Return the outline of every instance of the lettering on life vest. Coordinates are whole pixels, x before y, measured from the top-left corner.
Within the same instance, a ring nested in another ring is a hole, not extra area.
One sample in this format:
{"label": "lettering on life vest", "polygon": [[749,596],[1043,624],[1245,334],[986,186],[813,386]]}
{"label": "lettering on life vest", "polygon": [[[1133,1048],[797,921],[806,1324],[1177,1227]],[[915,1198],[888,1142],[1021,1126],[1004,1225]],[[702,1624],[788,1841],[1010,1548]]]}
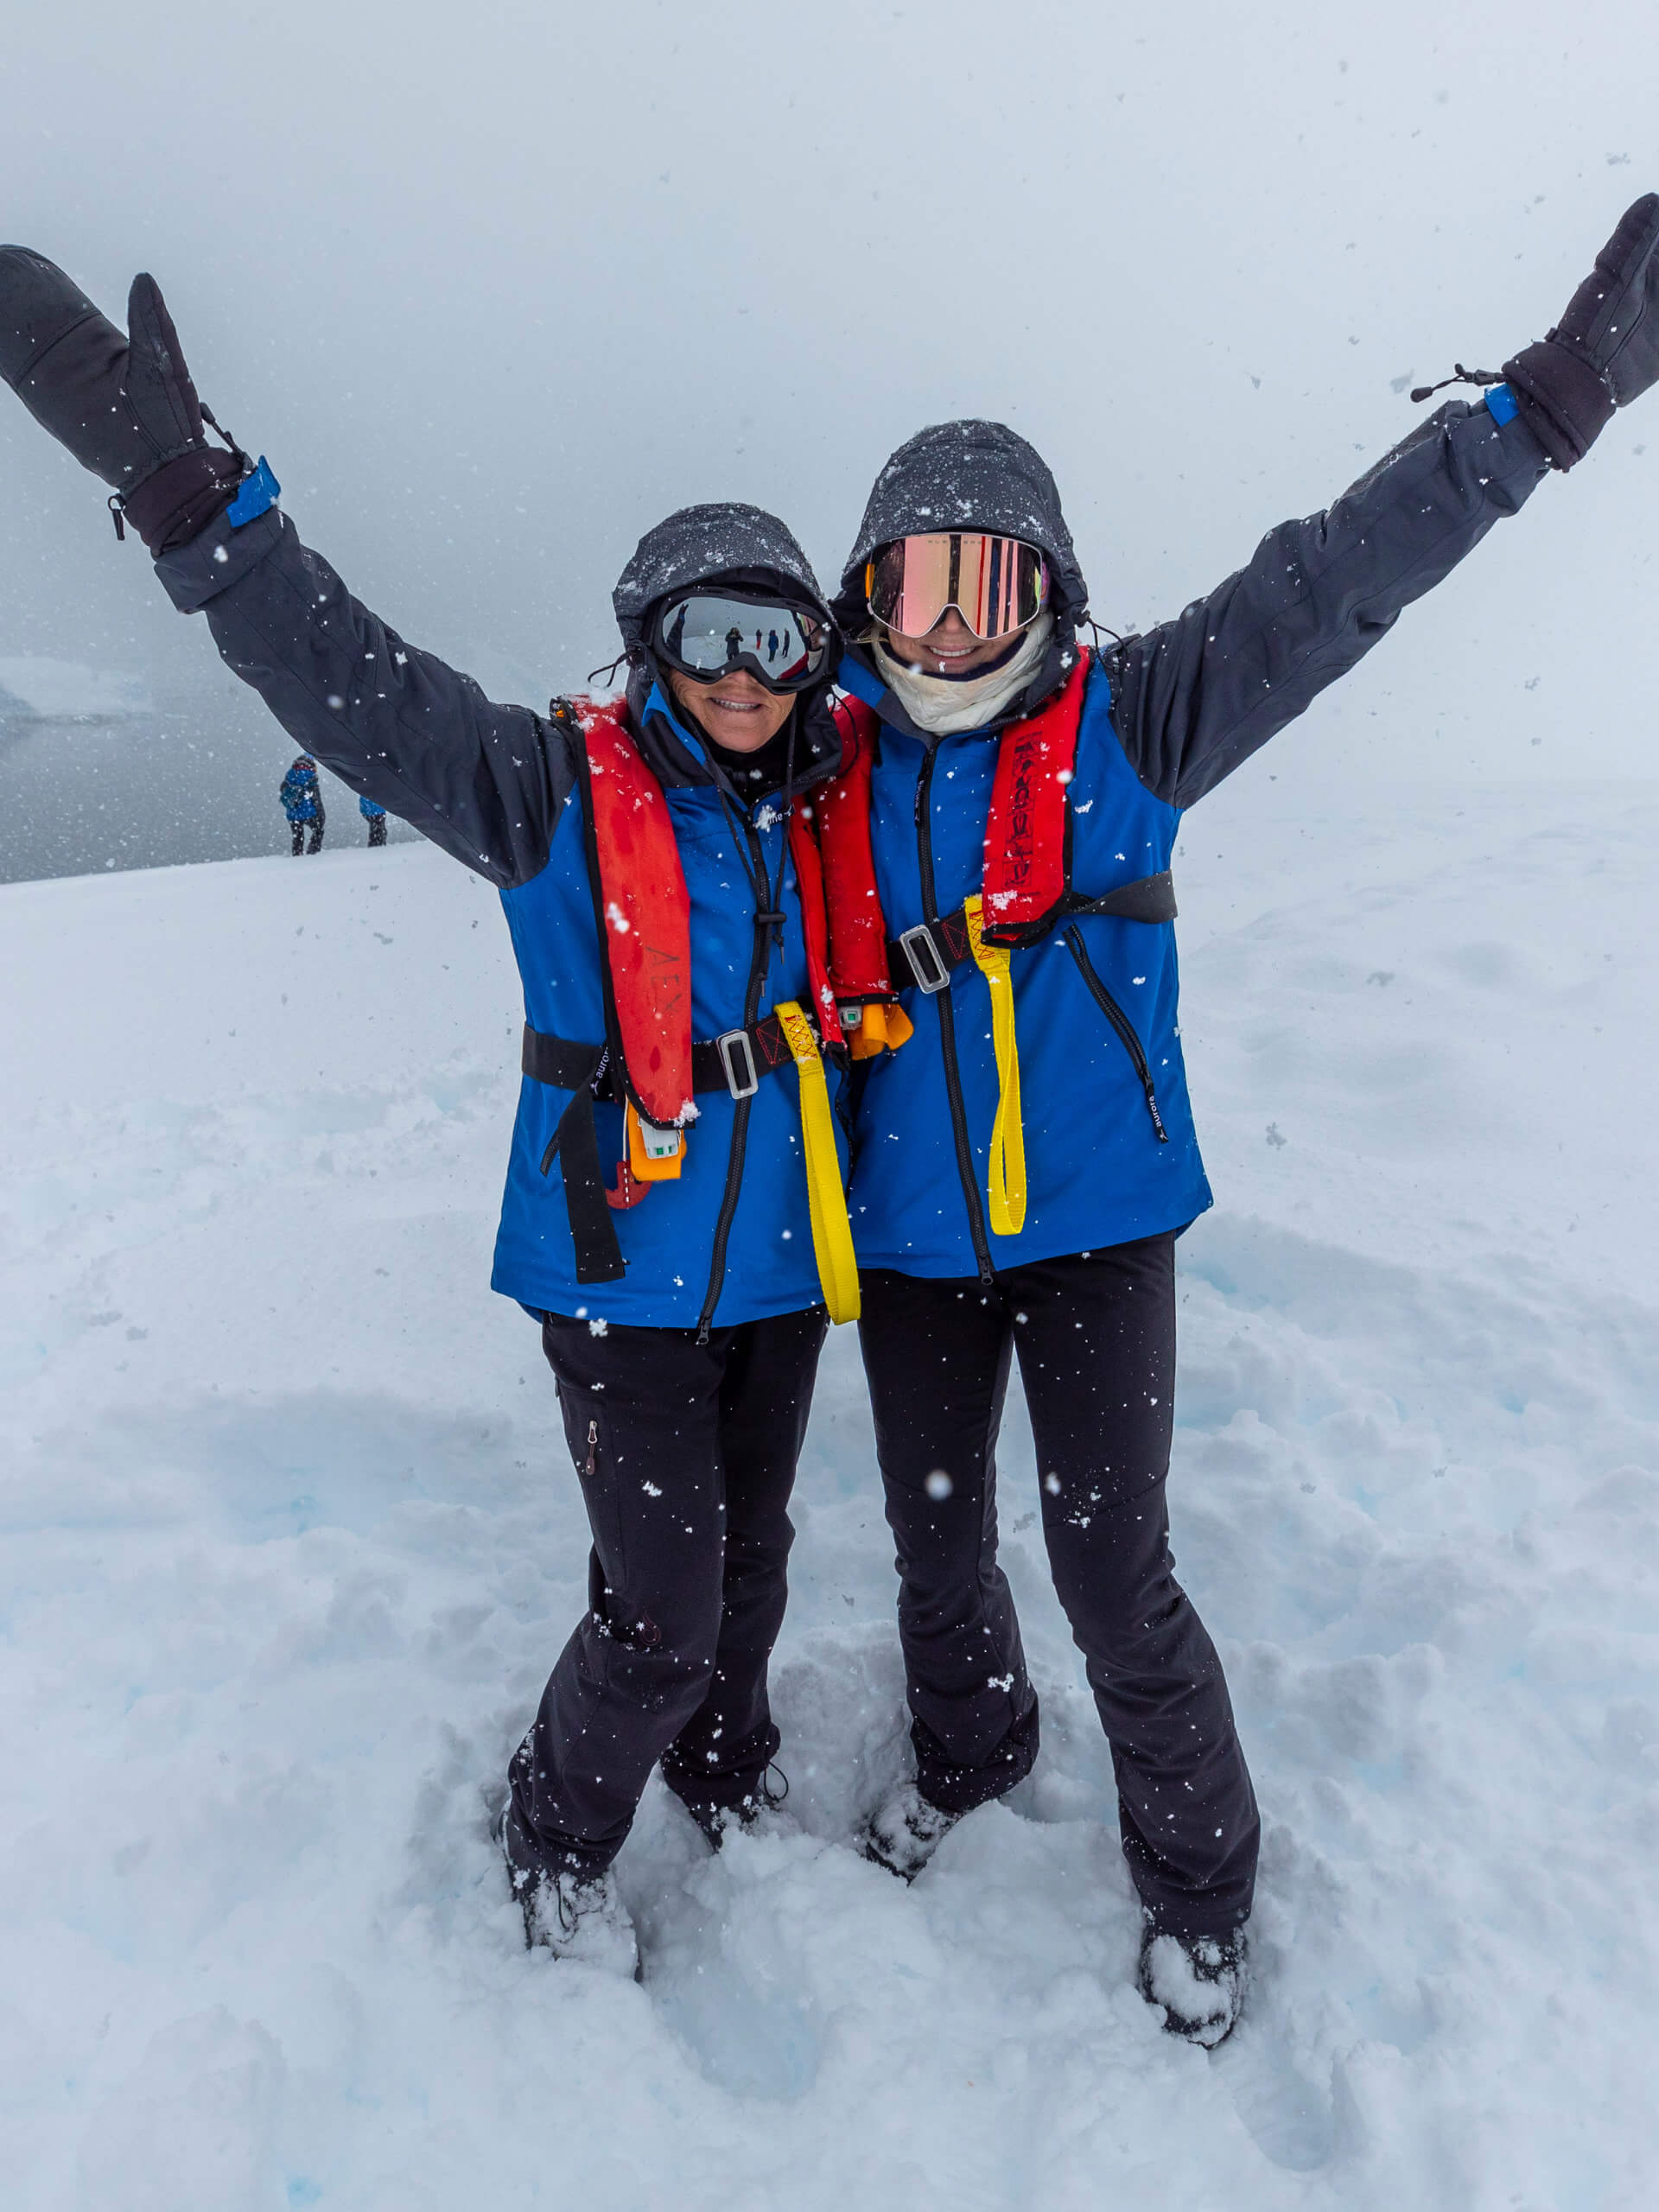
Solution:
{"label": "lettering on life vest", "polygon": [[813,1014],[825,1045],[845,1043],[836,995],[830,981],[825,887],[821,854],[808,825],[808,809],[798,801],[789,820],[788,835],[801,905]]}
{"label": "lettering on life vest", "polygon": [[870,782],[877,717],[862,702],[846,697],[836,703],[835,716],[843,741],[842,772],[813,796],[826,915],[830,981],[836,997],[849,1001],[890,998],[894,995],[886,958],[887,927],[876,887],[870,827]]}
{"label": "lettering on life vest", "polygon": [[620,709],[578,702],[575,713],[588,754],[592,863],[597,866],[596,904],[603,921],[602,950],[620,1052],[621,1084],[645,1117],[658,1126],[683,1126],[694,1116],[690,1025],[690,900],[667,801],[626,730]]}
{"label": "lettering on life vest", "polygon": [[1074,770],[1077,733],[1089,667],[1089,653],[1082,650],[1065,684],[1036,715],[1004,730],[1000,745],[985,836],[982,891],[985,942],[1014,946],[1039,934],[1066,892],[1066,791]]}

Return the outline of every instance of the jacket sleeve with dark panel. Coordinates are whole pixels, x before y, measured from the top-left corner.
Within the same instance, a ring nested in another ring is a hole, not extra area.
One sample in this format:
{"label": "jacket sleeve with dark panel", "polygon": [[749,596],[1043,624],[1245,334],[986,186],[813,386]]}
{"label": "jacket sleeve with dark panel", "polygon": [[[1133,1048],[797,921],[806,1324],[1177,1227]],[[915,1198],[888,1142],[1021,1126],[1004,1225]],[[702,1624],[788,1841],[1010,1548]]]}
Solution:
{"label": "jacket sleeve with dark panel", "polygon": [[238,531],[223,515],[188,544],[159,558],[156,570],[176,606],[188,613],[202,610],[226,664],[259,693],[288,734],[349,785],[409,823],[499,888],[527,881],[542,869],[575,775],[566,741],[556,726],[525,708],[493,704],[473,679],[406,643],[352,596],[330,565],[302,544],[291,523],[274,507]]}
{"label": "jacket sleeve with dark panel", "polygon": [[1281,524],[1264,539],[1249,564],[1173,620],[1126,641],[1108,657],[1118,737],[1143,784],[1183,808],[1198,800],[1308,706],[1317,694],[1357,664],[1409,605],[1446,575],[1500,517],[1516,512],[1547,471],[1543,450],[1518,416],[1500,425],[1484,404],[1450,403],[1423,423],[1324,513]]}

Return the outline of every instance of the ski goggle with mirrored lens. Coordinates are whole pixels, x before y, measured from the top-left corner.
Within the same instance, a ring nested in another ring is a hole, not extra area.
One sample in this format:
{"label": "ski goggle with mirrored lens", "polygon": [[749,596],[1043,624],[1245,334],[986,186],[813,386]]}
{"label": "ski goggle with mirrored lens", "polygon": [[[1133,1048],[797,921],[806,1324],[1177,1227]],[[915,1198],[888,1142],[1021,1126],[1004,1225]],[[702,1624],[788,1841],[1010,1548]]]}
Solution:
{"label": "ski goggle with mirrored lens", "polygon": [[728,594],[695,592],[665,601],[655,620],[654,645],[668,664],[702,682],[741,670],[753,674],[770,690],[785,693],[806,688],[823,674],[829,639],[823,621],[810,611],[776,599],[746,599]]}
{"label": "ski goggle with mirrored lens", "polygon": [[866,595],[870,613],[889,628],[908,637],[925,637],[953,606],[974,635],[985,641],[1009,633],[1032,622],[1047,602],[1049,582],[1046,563],[1038,549],[1013,537],[964,532],[910,536],[888,543],[866,567]]}

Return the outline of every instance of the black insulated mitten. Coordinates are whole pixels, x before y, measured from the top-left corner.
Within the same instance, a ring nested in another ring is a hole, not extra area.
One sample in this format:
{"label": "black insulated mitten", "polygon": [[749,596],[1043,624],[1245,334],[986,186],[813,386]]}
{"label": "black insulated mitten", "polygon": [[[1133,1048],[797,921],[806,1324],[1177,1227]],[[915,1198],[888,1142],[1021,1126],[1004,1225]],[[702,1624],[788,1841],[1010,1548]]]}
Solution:
{"label": "black insulated mitten", "polygon": [[1555,328],[1503,365],[1503,375],[1515,392],[1521,414],[1554,466],[1565,471],[1583,456],[1618,407],[1626,405],[1659,379],[1659,194],[1649,194],[1630,207]]}
{"label": "black insulated mitten", "polygon": [[207,445],[202,410],[160,290],[148,274],[135,278],[129,301],[130,338],[122,334],[54,264],[26,248],[0,246],[0,372],[35,418],[86,467],[114,489],[118,505],[154,555],[186,543],[228,504],[246,468],[245,456]]}

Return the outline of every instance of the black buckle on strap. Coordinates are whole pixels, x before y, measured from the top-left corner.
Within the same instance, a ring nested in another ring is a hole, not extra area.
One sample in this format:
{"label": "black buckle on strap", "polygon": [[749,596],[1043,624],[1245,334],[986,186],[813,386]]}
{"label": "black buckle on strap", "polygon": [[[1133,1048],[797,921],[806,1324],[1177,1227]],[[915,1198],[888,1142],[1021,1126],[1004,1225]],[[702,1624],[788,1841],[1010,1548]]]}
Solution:
{"label": "black buckle on strap", "polygon": [[927,924],[923,922],[901,933],[897,940],[906,958],[918,988],[925,995],[934,995],[948,987],[950,971]]}
{"label": "black buckle on strap", "polygon": [[[760,1077],[752,1040],[747,1029],[738,1028],[723,1033],[714,1040],[725,1076],[727,1087],[734,1102],[753,1096],[759,1089]],[[741,1055],[742,1068],[741,1075],[737,1065]]]}

